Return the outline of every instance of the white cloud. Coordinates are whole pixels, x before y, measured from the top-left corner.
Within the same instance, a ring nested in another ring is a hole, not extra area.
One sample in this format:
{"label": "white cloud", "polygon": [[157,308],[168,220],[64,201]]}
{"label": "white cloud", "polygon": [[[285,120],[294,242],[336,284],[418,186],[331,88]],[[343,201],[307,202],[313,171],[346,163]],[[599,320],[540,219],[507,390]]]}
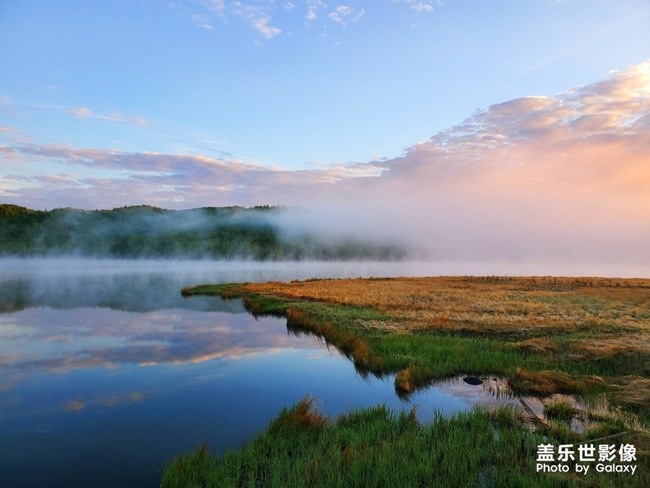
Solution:
{"label": "white cloud", "polygon": [[411,5],[411,9],[417,12],[433,12],[434,8],[432,4],[419,2],[418,3]]}
{"label": "white cloud", "polygon": [[251,22],[256,31],[266,38],[269,39],[276,36],[282,32],[279,28],[269,25],[270,17],[258,17],[252,19]]}
{"label": "white cloud", "polygon": [[193,14],[191,17],[197,26],[203,29],[210,30],[214,30],[214,27],[210,22],[208,17],[202,14]]}
{"label": "white cloud", "polygon": [[236,0],[233,5],[232,13],[248,21],[253,28],[263,37],[267,39],[273,38],[281,33],[281,29],[270,24],[271,20],[271,16],[272,4],[268,5],[261,5],[244,3]]}
{"label": "white cloud", "polygon": [[116,111],[111,112],[107,114],[100,114],[93,112],[90,108],[84,107],[69,108],[66,111],[76,117],[84,119],[89,118],[111,122],[142,127],[148,125],[148,121],[143,117],[135,115],[126,115]]}
{"label": "white cloud", "polygon": [[278,35],[283,31],[278,27],[271,24],[274,11],[280,8],[286,11],[294,10],[297,6],[291,1],[280,4],[274,0],[249,1],[231,0],[183,0],[185,1],[168,4],[169,7],[190,18],[197,27],[208,30],[215,30],[218,23],[229,23],[230,19],[236,18],[243,19],[262,37],[268,39]]}
{"label": "white cloud", "polygon": [[328,15],[328,16],[333,22],[338,23],[344,26],[357,21],[361,19],[365,14],[365,9],[357,10],[350,7],[346,5],[339,5],[332,10]]}
{"label": "white cloud", "polygon": [[319,10],[327,8],[327,4],[320,0],[307,0],[307,12],[305,18],[306,22],[310,23],[318,19],[318,14]]}
{"label": "white cloud", "polygon": [[92,110],[86,107],[79,107],[75,108],[72,108],[67,111],[78,118],[87,118],[92,116],[93,115]]}
{"label": "white cloud", "polygon": [[[198,27],[213,31],[218,23],[229,23],[230,19],[237,18],[245,20],[262,38],[269,39],[279,35],[284,31],[275,14],[283,15],[282,20],[294,15],[304,15],[304,28],[311,28],[323,15],[332,22],[344,26],[351,24],[360,20],[366,13],[365,9],[346,4],[334,4],[320,0],[303,0],[299,3],[295,1],[265,0],[186,0],[168,4],[170,8],[189,16]],[[390,0],[393,4],[404,5],[416,12],[432,12],[435,5],[441,5],[442,1]],[[196,12],[197,6],[203,10]],[[371,2],[367,4],[376,7]]]}
{"label": "white cloud", "polygon": [[443,0],[430,1],[408,0],[391,0],[395,3],[399,3],[403,4],[408,5],[410,9],[416,12],[421,13],[430,13],[434,11],[434,5],[443,5]]}
{"label": "white cloud", "polygon": [[110,112],[109,114],[103,115],[96,115],[97,119],[113,122],[129,125],[138,126],[142,127],[148,125],[148,121],[144,117],[135,115],[126,115],[119,112]]}

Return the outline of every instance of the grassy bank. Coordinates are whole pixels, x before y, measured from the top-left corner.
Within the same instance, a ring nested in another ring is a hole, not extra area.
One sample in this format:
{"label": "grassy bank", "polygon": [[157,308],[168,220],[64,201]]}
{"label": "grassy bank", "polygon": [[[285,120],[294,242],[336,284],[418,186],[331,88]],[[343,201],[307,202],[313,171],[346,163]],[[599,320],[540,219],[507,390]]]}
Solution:
{"label": "grassy bank", "polygon": [[646,420],[650,417],[650,280],[633,280],[582,278],[551,278],[450,277],[434,278],[312,280],[287,283],[205,285],[183,290],[183,294],[216,294],[226,298],[240,297],[252,313],[286,316],[288,329],[296,334],[305,333],[316,334],[345,353],[361,372],[397,373],[396,386],[403,394],[425,385],[433,380],[460,374],[494,374],[505,376],[516,391],[529,394],[575,393],[585,395],[605,393],[611,402],[639,414]]}
{"label": "grassy bank", "polygon": [[[220,458],[210,455],[205,445],[191,453],[177,457],[166,467],[161,484],[162,488],[215,487],[429,487],[476,487],[507,486],[518,487],[599,486],[604,487],[647,486],[650,481],[646,471],[629,474],[596,473],[594,467],[588,475],[536,473],[537,444],[553,442],[557,439],[527,430],[509,408],[495,411],[477,410],[446,418],[439,416],[425,426],[419,424],[413,411],[395,416],[384,406],[350,412],[332,422],[311,408],[311,401],[305,400],[292,408],[283,410],[266,430],[238,451],[232,451]],[[634,436],[618,437],[617,442],[639,443]],[[574,472],[574,463],[569,463],[570,469]]]}
{"label": "grassy bank", "polygon": [[[381,375],[395,372],[395,389],[404,396],[436,379],[462,374],[504,376],[517,393],[546,397],[558,393],[576,394],[604,406],[582,414],[597,423],[581,435],[568,428],[569,419],[576,413],[572,405],[555,400],[546,401],[547,421],[532,432],[510,412],[474,412],[436,420],[430,425],[418,426],[413,414],[394,417],[382,407],[353,413],[329,423],[305,402],[282,412],[267,430],[242,449],[217,460],[202,450],[176,458],[166,469],[162,486],[585,486],[628,486],[648,486],[648,439],[646,427],[650,416],[650,280],[616,280],[612,279],[460,277],[452,278],[315,280],[287,283],[205,285],[183,290],[183,295],[214,294],[227,298],[241,298],[251,314],[286,316],[288,330],[295,334],[315,334],[347,355],[361,373]],[[534,450],[541,441],[556,444],[603,440],[610,443],[632,442],[638,449],[639,469],[635,476],[593,472],[584,480],[574,474],[536,475]]]}

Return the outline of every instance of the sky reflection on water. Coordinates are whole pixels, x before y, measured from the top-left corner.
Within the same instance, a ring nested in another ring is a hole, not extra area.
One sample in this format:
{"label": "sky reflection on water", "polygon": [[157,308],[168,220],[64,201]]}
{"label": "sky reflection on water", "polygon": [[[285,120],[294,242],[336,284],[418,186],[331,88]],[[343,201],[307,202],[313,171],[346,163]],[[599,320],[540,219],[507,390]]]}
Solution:
{"label": "sky reflection on water", "polygon": [[[396,409],[417,405],[420,419],[431,419],[434,408],[447,413],[470,408],[478,399],[491,397],[479,388],[451,381],[414,394],[406,404],[395,395],[392,378],[360,377],[350,361],[312,335],[289,335],[284,319],[265,317],[257,319],[245,312],[239,301],[224,301],[215,297],[181,298],[180,287],[207,281],[246,281],[255,271],[246,266],[239,277],[231,267],[224,276],[198,267],[183,268],[166,266],[130,268],[89,261],[86,266],[51,268],[25,261],[0,267],[0,486],[157,486],[163,463],[174,455],[207,441],[213,452],[221,452],[251,438],[284,407],[307,395],[315,396],[318,407],[331,416],[356,408],[384,403]],[[276,279],[304,278],[314,268],[277,268]],[[353,268],[330,266],[331,275],[346,275]],[[258,278],[272,279],[268,268]]]}

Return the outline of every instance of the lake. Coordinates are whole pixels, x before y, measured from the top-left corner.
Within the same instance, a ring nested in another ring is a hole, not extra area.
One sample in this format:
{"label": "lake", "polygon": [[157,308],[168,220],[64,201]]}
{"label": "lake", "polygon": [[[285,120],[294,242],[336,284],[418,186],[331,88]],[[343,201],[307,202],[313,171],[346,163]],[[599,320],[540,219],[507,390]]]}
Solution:
{"label": "lake", "polygon": [[[349,360],[314,336],[289,334],[283,318],[255,318],[246,312],[239,300],[225,301],[215,297],[180,297],[181,287],[204,283],[305,279],[315,277],[337,277],[463,274],[431,263],[270,263],[190,261],[123,261],[80,259],[0,259],[0,486],[7,487],[132,487],[157,487],[164,463],[177,454],[207,442],[212,452],[221,453],[252,438],[285,406],[291,405],[307,395],[315,396],[317,406],[330,417],[351,409],[384,403],[396,410],[417,406],[418,415],[423,422],[431,418],[435,409],[447,414],[471,408],[476,402],[498,402],[488,387],[468,385],[457,379],[437,384],[402,400],[394,392],[392,375],[382,378],[360,375]],[[498,274],[488,268],[482,274]]]}

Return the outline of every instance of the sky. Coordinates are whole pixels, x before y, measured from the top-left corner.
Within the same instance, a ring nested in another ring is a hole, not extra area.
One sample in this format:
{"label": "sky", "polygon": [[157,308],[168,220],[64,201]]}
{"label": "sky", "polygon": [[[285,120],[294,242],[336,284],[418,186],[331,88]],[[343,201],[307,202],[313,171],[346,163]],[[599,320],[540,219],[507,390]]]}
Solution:
{"label": "sky", "polygon": [[400,233],[436,241],[435,254],[462,257],[551,255],[648,260],[644,250],[650,247],[650,28],[649,0],[433,0],[303,0],[45,1],[0,2],[0,201],[42,209],[62,207],[99,208],[146,204],[169,208],[233,205],[286,205],[310,208],[319,225],[350,228],[379,235]]}

